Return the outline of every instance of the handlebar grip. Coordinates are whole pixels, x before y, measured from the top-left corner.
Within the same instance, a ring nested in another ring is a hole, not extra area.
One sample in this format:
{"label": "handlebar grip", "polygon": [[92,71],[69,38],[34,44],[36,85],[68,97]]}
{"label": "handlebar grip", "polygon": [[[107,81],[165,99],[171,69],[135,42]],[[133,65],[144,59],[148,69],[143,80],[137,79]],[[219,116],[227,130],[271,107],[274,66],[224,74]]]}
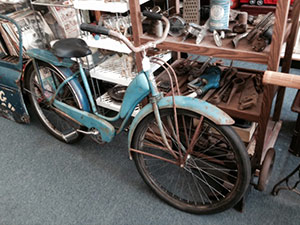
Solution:
{"label": "handlebar grip", "polygon": [[88,23],[84,23],[80,25],[80,29],[83,31],[87,31],[93,33],[107,35],[109,35],[109,29],[105,27],[97,25],[87,24]]}
{"label": "handlebar grip", "polygon": [[149,12],[151,11],[144,10],[143,12],[144,13],[142,14],[148,18],[156,20],[161,20],[162,19],[162,15],[157,13]]}

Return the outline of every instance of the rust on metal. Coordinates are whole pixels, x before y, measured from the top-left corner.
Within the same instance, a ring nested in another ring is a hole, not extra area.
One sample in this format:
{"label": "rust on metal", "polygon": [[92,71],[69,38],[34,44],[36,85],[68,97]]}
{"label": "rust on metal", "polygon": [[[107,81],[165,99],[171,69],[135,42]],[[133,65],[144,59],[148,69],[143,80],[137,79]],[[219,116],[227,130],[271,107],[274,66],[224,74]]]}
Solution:
{"label": "rust on metal", "polygon": [[130,151],[137,152],[137,153],[149,156],[155,158],[171,163],[179,166],[179,163],[176,161],[172,161],[174,160],[167,159],[163,157],[158,156],[150,153],[145,152],[132,148],[130,148]]}

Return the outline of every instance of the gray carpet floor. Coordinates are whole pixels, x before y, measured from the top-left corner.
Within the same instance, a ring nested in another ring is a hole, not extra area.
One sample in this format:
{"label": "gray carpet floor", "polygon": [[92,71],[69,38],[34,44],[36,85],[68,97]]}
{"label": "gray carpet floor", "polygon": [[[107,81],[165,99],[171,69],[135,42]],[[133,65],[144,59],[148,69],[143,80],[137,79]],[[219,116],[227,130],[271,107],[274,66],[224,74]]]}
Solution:
{"label": "gray carpet floor", "polygon": [[[290,107],[295,94],[295,90],[288,89],[285,100],[282,116],[283,126],[276,144],[276,159],[272,175],[266,191],[260,192],[253,189],[248,196],[244,209],[242,213],[232,209],[213,215],[198,216],[182,212],[169,206],[156,197],[143,181],[139,175],[133,162],[129,160],[126,134],[121,134],[111,143],[101,146],[93,142],[88,138],[84,138],[80,143],[69,145],[60,142],[48,134],[33,115],[30,125],[21,125],[0,117],[0,225],[40,225],[95,224],[108,225],[115,224],[138,225],[155,224],[178,225],[201,224],[206,225],[277,224],[300,225],[300,196],[289,191],[281,191],[278,196],[272,196],[270,193],[274,184],[290,172],[300,162],[300,158],[296,158],[287,151],[291,138],[293,127],[295,126],[296,114],[290,111]],[[300,72],[294,70],[293,73],[300,74]]]}

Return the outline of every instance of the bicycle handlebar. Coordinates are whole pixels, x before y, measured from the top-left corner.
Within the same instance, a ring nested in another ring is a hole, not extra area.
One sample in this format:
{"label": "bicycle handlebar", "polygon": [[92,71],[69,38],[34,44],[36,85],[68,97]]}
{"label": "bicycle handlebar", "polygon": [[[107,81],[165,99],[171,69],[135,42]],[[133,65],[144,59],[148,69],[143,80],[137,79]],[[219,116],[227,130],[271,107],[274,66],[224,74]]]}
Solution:
{"label": "bicycle handlebar", "polygon": [[84,23],[80,25],[80,29],[83,31],[85,31],[93,33],[100,34],[109,35],[109,29],[105,27],[102,26],[89,24]]}
{"label": "bicycle handlebar", "polygon": [[265,84],[269,84],[286,87],[298,89],[300,89],[300,76],[298,75],[284,73],[272,71],[265,71],[263,78],[263,83]]}
{"label": "bicycle handlebar", "polygon": [[114,37],[122,41],[134,52],[140,52],[145,50],[151,47],[155,47],[158,44],[162,43],[166,38],[168,34],[170,28],[170,24],[167,18],[159,14],[150,12],[148,11],[144,11],[143,14],[149,18],[154,19],[159,19],[165,22],[165,28],[162,37],[153,41],[150,41],[144,44],[137,47],[136,47],[123,35],[113,30],[108,29],[105,27],[97,25],[88,24],[84,23],[80,25],[80,30],[91,32],[91,33],[102,34]]}
{"label": "bicycle handlebar", "polygon": [[162,15],[157,13],[149,12],[151,11],[144,10],[143,13],[143,15],[150,19],[159,20],[163,19],[162,18]]}

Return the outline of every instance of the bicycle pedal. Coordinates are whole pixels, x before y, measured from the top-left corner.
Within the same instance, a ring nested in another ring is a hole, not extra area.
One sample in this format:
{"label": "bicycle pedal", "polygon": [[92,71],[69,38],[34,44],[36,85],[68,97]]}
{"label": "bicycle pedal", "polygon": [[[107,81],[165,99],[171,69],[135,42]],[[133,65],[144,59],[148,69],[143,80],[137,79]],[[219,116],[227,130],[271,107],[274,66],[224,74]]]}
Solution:
{"label": "bicycle pedal", "polygon": [[78,137],[78,133],[75,129],[75,131],[73,131],[65,135],[63,135],[63,139],[68,143],[73,141],[74,140]]}

